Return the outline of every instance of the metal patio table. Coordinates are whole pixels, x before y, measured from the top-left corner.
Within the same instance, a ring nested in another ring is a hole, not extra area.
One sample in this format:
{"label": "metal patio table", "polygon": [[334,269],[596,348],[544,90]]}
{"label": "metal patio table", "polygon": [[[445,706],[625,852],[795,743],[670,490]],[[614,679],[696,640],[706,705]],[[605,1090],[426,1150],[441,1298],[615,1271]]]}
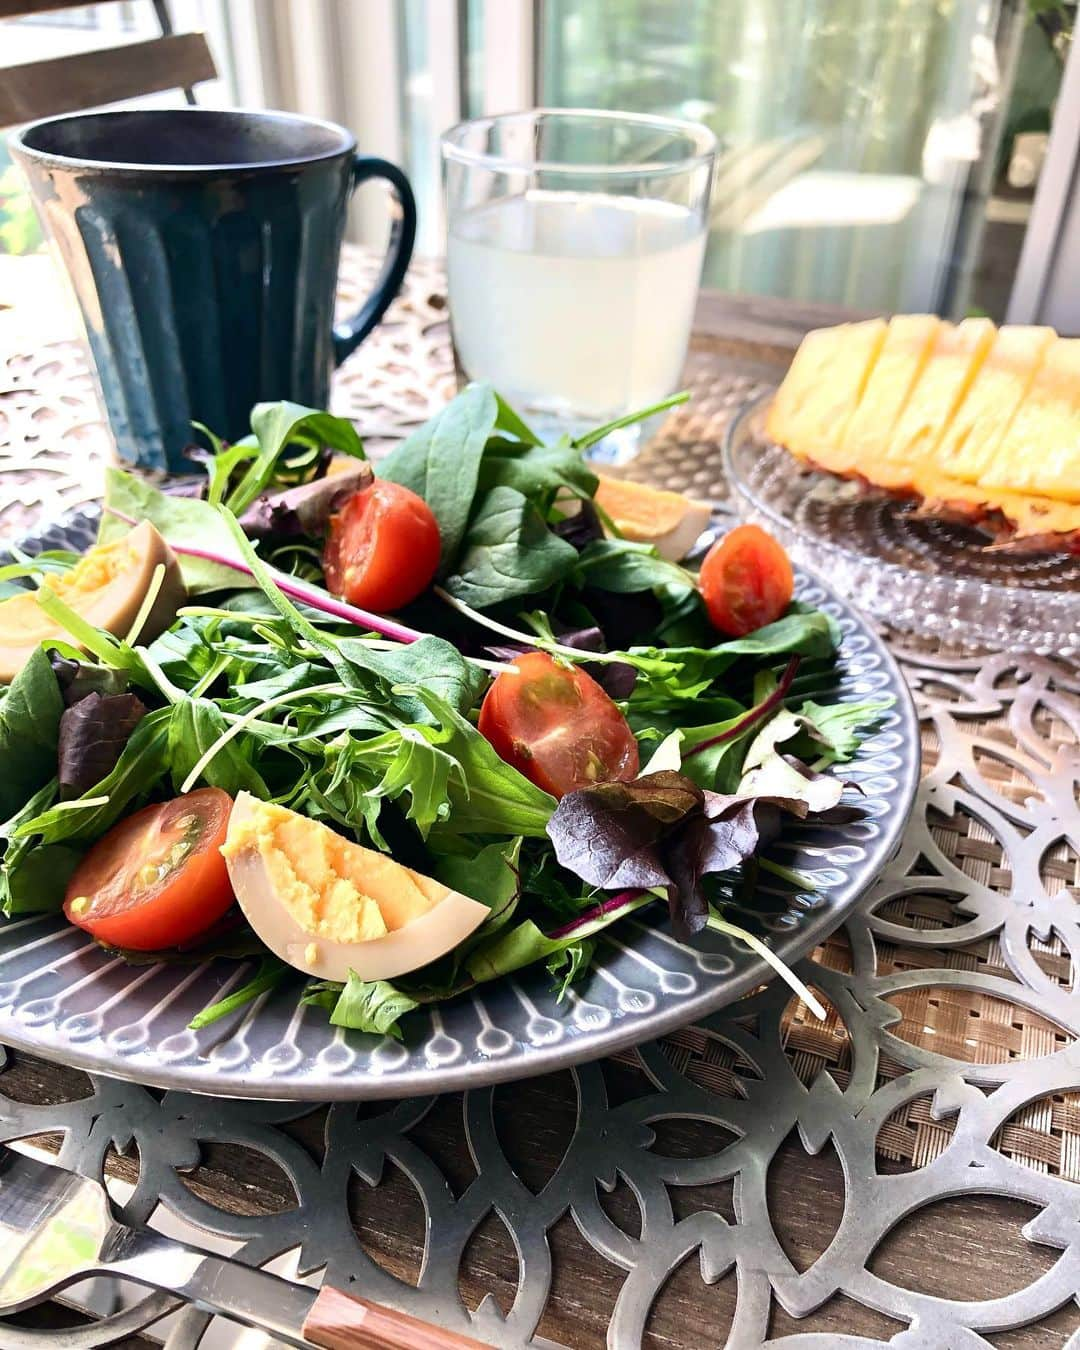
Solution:
{"label": "metal patio table", "polygon": [[[9,1052],[0,1075],[0,1139],[34,1138],[75,1169],[109,1177],[130,1218],[146,1219],[157,1207],[242,1259],[317,1280],[325,1269],[371,1296],[456,1326],[498,1346],[732,1347],[1050,1350],[1080,1346],[1080,986],[1080,669],[1075,655],[966,651],[889,635],[922,715],[923,784],[902,850],[853,916],[800,970],[827,1001],[828,1021],[816,1022],[781,983],[641,1051],[569,1072],[460,1096],[317,1108],[164,1094]],[[96,495],[109,448],[81,346],[62,318],[18,304],[0,315],[0,534],[9,539]],[[837,317],[826,310],[703,296],[686,376],[694,400],[669,418],[634,470],[651,481],[722,501],[721,432],[739,405],[778,379],[802,331]],[[334,410],[352,416],[375,454],[432,413],[454,390],[442,268],[420,260],[382,329],[338,372]],[[59,1302],[0,1325],[0,1346],[197,1345],[208,1320],[193,1308],[171,1313],[165,1296],[148,1295],[101,1321]],[[345,307],[366,290],[374,260],[347,249],[340,284]],[[202,1345],[231,1343],[219,1321]],[[341,1248],[343,1214],[356,1238]]]}

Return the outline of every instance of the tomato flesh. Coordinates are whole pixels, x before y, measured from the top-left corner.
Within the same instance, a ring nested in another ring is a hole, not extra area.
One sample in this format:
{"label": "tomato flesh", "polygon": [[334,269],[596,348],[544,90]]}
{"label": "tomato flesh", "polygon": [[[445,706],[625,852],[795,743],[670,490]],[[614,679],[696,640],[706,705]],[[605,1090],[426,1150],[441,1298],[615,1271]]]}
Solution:
{"label": "tomato flesh", "polygon": [[64,911],[69,921],[109,946],[140,951],[162,950],[188,942],[214,925],[233,903],[233,893],[220,847],[224,843],[233,800],[218,788],[202,788],[164,803],[151,805],[115,825],[88,853],[73,875],[66,890]]}
{"label": "tomato flesh", "polygon": [[562,666],[546,653],[534,652],[515,658],[512,670],[499,673],[482,702],[478,728],[503,759],[540,787],[558,798],[573,790],[609,780],[634,778],[639,768],[638,746],[626,719],[600,685],[579,667]]}
{"label": "tomato flesh", "polygon": [[379,612],[397,610],[414,599],[431,583],[439,562],[441,543],[437,520],[425,501],[409,489],[395,483],[377,480],[349,497],[339,512],[332,516],[322,561],[328,588],[352,604]]}
{"label": "tomato flesh", "polygon": [[735,528],[711,547],[700,569],[699,584],[710,620],[714,627],[729,637],[741,637],[780,618],[790,604],[793,593],[793,573],[790,561],[782,546],[767,532],[752,523]]}

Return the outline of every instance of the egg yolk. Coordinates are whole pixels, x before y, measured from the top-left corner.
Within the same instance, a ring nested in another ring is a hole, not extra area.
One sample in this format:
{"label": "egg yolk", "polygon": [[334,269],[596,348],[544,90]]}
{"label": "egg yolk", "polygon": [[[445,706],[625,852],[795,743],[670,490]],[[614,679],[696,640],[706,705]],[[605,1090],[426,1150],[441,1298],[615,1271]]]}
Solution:
{"label": "egg yolk", "polygon": [[222,851],[226,858],[257,850],[265,870],[269,891],[306,933],[335,942],[361,942],[379,938],[433,908],[438,896],[418,887],[412,871],[391,859],[349,841],[327,827],[274,803],[260,803],[248,818],[230,831],[229,839]]}

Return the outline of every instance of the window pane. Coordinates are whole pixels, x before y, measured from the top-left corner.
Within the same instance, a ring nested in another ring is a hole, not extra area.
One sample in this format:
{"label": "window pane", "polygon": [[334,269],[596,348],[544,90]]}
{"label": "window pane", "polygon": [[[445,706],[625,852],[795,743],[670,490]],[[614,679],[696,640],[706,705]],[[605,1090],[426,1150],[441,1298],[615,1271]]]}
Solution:
{"label": "window pane", "polygon": [[1048,0],[1027,4],[978,0],[686,0],[677,7],[660,0],[544,0],[540,51],[538,103],[662,112],[705,121],[722,141],[704,284],[726,290],[885,309],[1004,313],[1063,66],[1074,7]]}

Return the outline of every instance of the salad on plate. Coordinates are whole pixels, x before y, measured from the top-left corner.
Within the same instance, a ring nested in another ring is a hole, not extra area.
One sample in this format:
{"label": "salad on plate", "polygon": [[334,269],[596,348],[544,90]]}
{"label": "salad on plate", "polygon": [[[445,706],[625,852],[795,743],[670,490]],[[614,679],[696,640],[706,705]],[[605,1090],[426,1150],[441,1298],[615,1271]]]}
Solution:
{"label": "salad on plate", "polygon": [[196,451],[206,475],[164,492],[128,472],[110,469],[97,544],[86,553],[18,554],[0,572],[0,749],[0,905],[7,917],[57,909],[122,961],[190,966],[220,956],[251,962],[251,978],[192,1021],[202,1027],[286,980],[307,979],[304,995],[338,1026],[400,1036],[403,1016],[539,962],[562,991],[589,971],[601,933],[645,906],[665,906],[679,941],[708,927],[744,940],[817,1009],[816,999],[753,930],[758,876],[798,892],[810,884],[767,854],[787,819],[841,820],[860,811],[842,768],[891,699],[835,699],[837,635],[828,615],[793,598],[793,570],[780,544],[752,524],[721,531],[697,565],[686,561],[712,516],[706,504],[598,474],[586,454],[610,429],[544,443],[488,385],[471,385],[373,468],[350,421],[290,403],[258,404],[244,440]]}

